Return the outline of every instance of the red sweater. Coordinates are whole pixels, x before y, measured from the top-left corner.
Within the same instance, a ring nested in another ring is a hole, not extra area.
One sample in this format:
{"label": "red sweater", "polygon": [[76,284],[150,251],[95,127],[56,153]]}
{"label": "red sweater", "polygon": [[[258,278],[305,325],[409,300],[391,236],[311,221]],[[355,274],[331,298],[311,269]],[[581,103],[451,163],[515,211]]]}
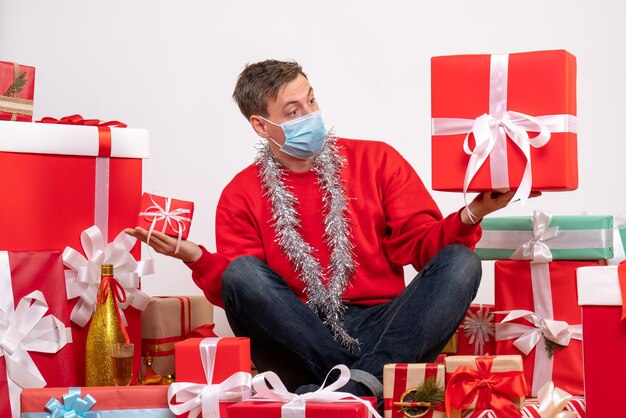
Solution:
{"label": "red sweater", "polygon": [[[457,242],[472,248],[480,238],[482,228],[463,224],[458,211],[443,219],[441,212],[416,173],[407,161],[392,147],[382,142],[338,139],[340,154],[347,160],[342,173],[349,205],[349,214],[357,268],[343,296],[346,303],[368,305],[386,302],[400,294],[405,287],[403,266],[411,264],[419,271],[441,248]],[[299,279],[290,261],[285,257],[276,241],[270,205],[261,188],[257,165],[252,164],[236,175],[223,191],[217,207],[216,220],[217,255],[203,249],[203,256],[191,265],[194,280],[213,304],[223,306],[221,291],[221,276],[231,259],[246,255],[258,257],[284,278],[294,293],[305,301],[304,285]],[[324,241],[324,219],[322,195],[313,172],[298,173],[285,170],[285,181],[297,198],[303,239],[311,245],[324,268],[328,267],[329,251]]]}

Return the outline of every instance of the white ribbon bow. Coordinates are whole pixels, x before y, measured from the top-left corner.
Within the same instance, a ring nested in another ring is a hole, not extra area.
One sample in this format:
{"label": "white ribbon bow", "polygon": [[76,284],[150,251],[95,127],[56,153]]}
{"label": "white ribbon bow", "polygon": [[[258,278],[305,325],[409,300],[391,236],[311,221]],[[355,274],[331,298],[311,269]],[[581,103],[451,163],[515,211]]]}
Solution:
{"label": "white ribbon bow", "polygon": [[212,384],[218,343],[220,338],[210,337],[202,340],[199,346],[200,354],[207,384],[187,383],[173,383],[168,390],[168,402],[171,411],[178,416],[189,411],[189,418],[196,418],[201,412],[203,418],[220,418],[219,402],[235,402],[250,398],[252,394],[252,378],[249,373],[237,372],[219,384]]}
{"label": "white ribbon bow", "polygon": [[[496,340],[506,340],[516,338],[514,345],[527,356],[543,337],[559,345],[564,346],[569,345],[571,339],[582,340],[582,324],[570,325],[566,322],[542,318],[534,312],[525,310],[512,310],[500,323],[496,325]],[[533,325],[532,326],[516,323],[509,322],[521,318],[525,319]]]}
{"label": "white ribbon bow", "polygon": [[[470,131],[466,135],[463,147],[466,154],[471,155],[465,175],[463,190],[465,200],[467,204],[466,194],[470,184],[476,174],[490,155],[499,137],[498,130],[503,129],[512,142],[521,150],[526,161],[524,172],[518,188],[511,201],[519,198],[524,205],[530,194],[532,186],[532,173],[530,147],[540,148],[547,144],[551,135],[550,130],[546,124],[538,118],[523,113],[511,111],[506,111],[500,120],[488,114],[483,114],[475,119]],[[473,133],[475,141],[475,146],[472,151],[469,146],[469,136]],[[527,132],[539,132],[539,134],[531,138]]]}
{"label": "white ribbon bow", "polygon": [[154,273],[153,259],[144,260],[137,262],[130,253],[137,239],[121,232],[112,243],[105,244],[101,230],[96,226],[92,226],[81,233],[81,243],[85,256],[72,248],[66,247],[63,253],[64,265],[70,269],[65,271],[66,287],[68,299],[80,298],[71,313],[70,319],[82,328],[88,323],[97,305],[97,295],[100,284],[101,264],[113,264],[115,276],[124,289],[126,296],[126,301],[119,304],[124,325],[128,324],[123,311],[130,305],[143,312],[149,303],[149,296],[138,288],[141,276]]}
{"label": "white ribbon bow", "polygon": [[463,324],[465,337],[468,338],[469,343],[474,345],[474,355],[484,355],[484,347],[485,343],[489,342],[491,337],[495,337],[495,325],[494,321],[495,315],[487,308],[483,309],[482,307],[475,313],[468,311]]}
{"label": "white ribbon bow", "polygon": [[[281,418],[306,418],[305,408],[307,402],[322,402],[326,403],[337,402],[358,402],[364,404],[375,418],[382,418],[369,402],[354,395],[346,392],[337,392],[337,390],[345,385],[350,380],[350,372],[347,366],[343,365],[336,365],[328,374],[320,388],[316,391],[299,395],[289,392],[278,376],[273,372],[269,372],[261,373],[254,377],[252,383],[256,394],[249,400],[280,402],[285,402],[282,408]],[[333,370],[339,370],[340,374],[339,378],[329,386],[325,386],[327,378]],[[268,381],[273,389],[270,389],[267,385]]]}
{"label": "white ribbon bow", "polygon": [[[236,402],[250,397],[252,393],[251,376],[249,373],[241,372],[237,372],[219,384],[172,383],[168,391],[168,402],[171,411],[178,416],[189,411],[189,418],[195,418],[201,413],[203,418],[220,418],[219,402]],[[174,400],[183,403],[173,403]]]}
{"label": "white ribbon bow", "polygon": [[509,258],[513,260],[529,260],[532,262],[547,262],[552,261],[552,253],[545,241],[555,238],[558,234],[558,226],[552,227],[548,227],[552,218],[552,214],[548,212],[534,210],[532,220],[533,238],[516,249]]}
{"label": "white ribbon bow", "polygon": [[[6,369],[10,403],[14,418],[19,417],[19,403],[21,388],[41,388],[46,386],[46,382],[28,352],[55,353],[62,349],[67,343],[72,341],[70,329],[65,327],[62,321],[52,315],[44,315],[48,310],[48,305],[42,291],[34,291],[22,298],[14,311],[13,306],[13,297],[12,290],[7,293],[11,280],[8,260],[0,260],[0,280],[3,290],[0,295],[0,357],[4,357],[6,364]],[[0,255],[3,259],[8,257]],[[9,285],[5,284],[8,279]]]}
{"label": "white ribbon bow", "polygon": [[539,411],[541,418],[575,418],[579,415],[570,411],[563,411],[573,396],[561,389],[555,387],[553,382],[549,381],[538,391]]}
{"label": "white ribbon bow", "polygon": [[191,222],[191,217],[181,215],[190,214],[190,209],[178,208],[171,211],[171,198],[165,196],[165,208],[161,207],[154,199],[152,195],[149,196],[154,206],[148,207],[144,212],[140,212],[138,216],[144,216],[151,224],[147,237],[147,242],[148,244],[158,221],[164,220],[161,230],[164,234],[168,226],[169,226],[171,230],[178,234],[175,253],[178,253],[182,240],[182,236],[186,228],[186,222]]}
{"label": "white ribbon bow", "polygon": [[614,216],[613,225],[613,238],[614,258],[607,260],[608,265],[617,265],[626,258],[626,255],[620,232],[619,230],[626,227],[626,212],[622,212],[620,215]]}

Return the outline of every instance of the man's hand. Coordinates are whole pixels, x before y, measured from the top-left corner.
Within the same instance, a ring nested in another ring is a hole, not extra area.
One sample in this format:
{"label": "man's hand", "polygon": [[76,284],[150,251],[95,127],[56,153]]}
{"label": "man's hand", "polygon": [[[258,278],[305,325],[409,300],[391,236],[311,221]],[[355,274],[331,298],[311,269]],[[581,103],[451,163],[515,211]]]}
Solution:
{"label": "man's hand", "polygon": [[[153,231],[151,235],[149,244],[156,252],[179,259],[185,262],[193,262],[198,260],[202,254],[201,248],[196,244],[190,241],[186,240],[181,241],[179,252],[175,254],[176,242],[176,238],[171,237],[159,231]],[[139,227],[133,228],[128,228],[124,230],[125,233],[145,242],[147,241],[148,231]]]}
{"label": "man's hand", "polygon": [[[508,205],[515,194],[515,191],[501,192],[492,191],[480,193],[461,213],[461,219],[463,223],[470,225],[478,223],[482,220],[483,217]],[[541,192],[536,192],[532,191],[529,197],[532,198],[541,196]],[[468,214],[468,209],[471,214]]]}

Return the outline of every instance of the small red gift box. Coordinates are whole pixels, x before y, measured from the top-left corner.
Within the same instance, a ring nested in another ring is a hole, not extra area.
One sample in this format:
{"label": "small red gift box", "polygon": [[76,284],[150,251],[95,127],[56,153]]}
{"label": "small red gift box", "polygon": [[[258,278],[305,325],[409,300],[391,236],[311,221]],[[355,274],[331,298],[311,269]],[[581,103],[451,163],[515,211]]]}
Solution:
{"label": "small red gift box", "polygon": [[[398,404],[404,402],[403,398],[408,395],[409,397],[411,391],[417,391],[424,383],[428,379],[432,379],[437,387],[441,389],[442,393],[445,391],[445,368],[443,364],[416,364],[399,363],[401,364],[386,364],[383,371],[384,401],[384,418],[404,418],[403,406]],[[433,405],[430,411],[423,415],[418,415],[427,418],[445,418],[445,409],[442,401],[439,405]]]}
{"label": "small red gift box", "polygon": [[154,230],[162,232],[179,240],[183,240],[187,239],[193,215],[194,203],[187,201],[179,200],[147,193],[143,193],[138,222],[138,226],[142,227],[151,233]]}
{"label": "small red gift box", "polygon": [[[185,386],[192,383],[216,385],[234,379],[237,383],[232,384],[235,388],[223,390],[233,392],[239,390],[238,386],[247,384],[232,376],[238,372],[244,372],[249,374],[251,370],[250,349],[250,342],[248,338],[235,337],[227,338],[191,338],[175,344],[176,384],[172,385],[171,390],[168,396],[172,405],[177,405],[182,411],[190,411],[179,404],[190,401],[190,393],[186,393]],[[225,402],[219,401],[219,413],[221,418],[229,418],[227,408],[234,402]],[[203,392],[200,392],[200,402],[207,402],[203,399]],[[184,412],[181,416],[188,416]]]}
{"label": "small red gift box", "polygon": [[576,64],[574,55],[562,50],[495,55],[465,55],[433,57],[431,63],[432,85],[432,186],[434,190],[454,191],[521,190],[526,197],[530,190],[574,190],[578,186],[576,123]]}
{"label": "small red gift box", "polygon": [[[188,338],[191,331],[199,327],[211,323],[213,318],[213,307],[204,296],[152,297],[141,317],[142,323],[142,356],[151,355],[153,359],[152,367],[155,372],[163,376],[175,374],[174,353],[174,344]],[[213,334],[205,336],[216,336]]]}
{"label": "small red gift box", "polygon": [[[92,416],[99,412],[106,413],[101,416],[118,417],[167,418],[176,416],[169,409],[167,401],[168,386],[164,385],[131,386],[107,387],[108,386],[75,388],[61,387],[50,387],[39,389],[27,389],[22,392],[21,400],[22,418],[50,416],[51,411],[56,411],[55,417],[76,416]],[[79,398],[82,402],[76,402]]]}
{"label": "small red gift box", "polygon": [[626,376],[626,315],[626,265],[623,261],[619,266],[595,267],[585,267],[577,269],[578,291],[578,301],[582,308],[582,313],[585,392],[588,413],[591,418],[617,416],[621,414],[617,406],[624,395],[624,376]]}
{"label": "small red gift box", "polygon": [[597,265],[602,261],[558,261],[547,263],[533,263],[526,261],[507,261],[495,262],[495,311],[511,311],[506,318],[504,314],[496,314],[496,354],[518,354],[523,355],[528,396],[537,396],[539,389],[547,382],[552,380],[556,386],[573,395],[583,395],[583,387],[581,315],[578,304],[576,286],[576,268]]}
{"label": "small red gift box", "polygon": [[483,355],[495,353],[495,318],[493,305],[473,304],[470,307],[463,321],[458,330],[458,344],[457,355]]}
{"label": "small red gift box", "polygon": [[74,352],[74,344],[66,344],[70,331],[67,327],[70,323],[61,252],[12,252],[0,251],[0,285],[3,290],[0,294],[0,313],[7,328],[2,330],[3,337],[0,349],[0,417],[19,416],[19,394],[22,387],[42,387],[46,385],[76,385],[76,360]]}
{"label": "small red gift box", "polygon": [[[0,226],[0,248],[13,251],[48,250],[53,249],[61,251],[68,246],[77,249],[81,249],[81,232],[95,224],[100,227],[105,242],[136,222],[142,187],[142,158],[148,157],[148,131],[140,129],[109,127],[97,121],[86,121],[78,116],[63,119],[63,124],[45,123],[16,123],[0,120],[0,135],[2,142],[0,149],[0,196],[4,196]],[[134,370],[140,370],[141,312],[131,307],[125,311],[130,336],[136,347]],[[76,349],[76,364],[85,364],[85,339],[88,328],[72,324],[74,345]],[[135,258],[140,257],[140,248],[137,244],[131,251]],[[77,384],[84,384],[84,373],[80,371]],[[73,299],[69,308],[74,309],[76,304]]]}
{"label": "small red gift box", "polygon": [[[214,368],[205,372],[201,355],[200,344],[206,339],[200,338],[192,338],[175,344],[175,355],[176,377],[177,382],[206,383],[218,384],[222,382],[236,372],[240,371],[250,373],[251,369],[250,348],[250,342],[248,338],[236,337],[227,337],[225,338],[210,338],[206,340],[216,340],[216,347],[214,359],[207,361],[207,365],[214,365]],[[211,382],[207,382],[207,373],[212,377]]]}
{"label": "small red gift box", "polygon": [[0,120],[23,121],[32,122],[35,76],[35,68],[11,62],[4,62],[0,61]]}

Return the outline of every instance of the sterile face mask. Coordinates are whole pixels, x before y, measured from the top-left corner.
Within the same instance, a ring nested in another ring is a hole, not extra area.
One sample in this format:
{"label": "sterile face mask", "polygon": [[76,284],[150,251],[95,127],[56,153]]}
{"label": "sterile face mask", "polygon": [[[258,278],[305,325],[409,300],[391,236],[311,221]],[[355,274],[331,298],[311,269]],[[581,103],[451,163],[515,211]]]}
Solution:
{"label": "sterile face mask", "polygon": [[321,109],[295,119],[279,124],[270,121],[260,116],[265,121],[281,128],[285,137],[285,142],[282,146],[271,139],[279,147],[281,151],[296,158],[307,159],[316,155],[320,152],[324,144],[326,131],[321,115]]}

